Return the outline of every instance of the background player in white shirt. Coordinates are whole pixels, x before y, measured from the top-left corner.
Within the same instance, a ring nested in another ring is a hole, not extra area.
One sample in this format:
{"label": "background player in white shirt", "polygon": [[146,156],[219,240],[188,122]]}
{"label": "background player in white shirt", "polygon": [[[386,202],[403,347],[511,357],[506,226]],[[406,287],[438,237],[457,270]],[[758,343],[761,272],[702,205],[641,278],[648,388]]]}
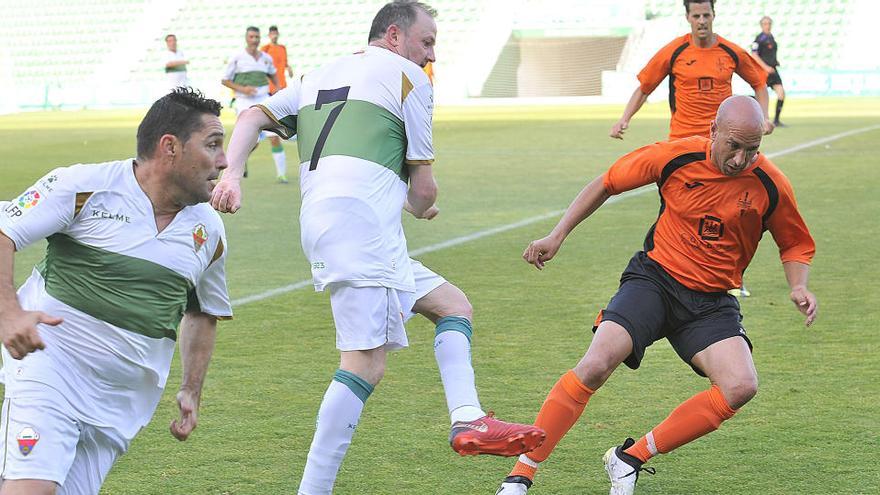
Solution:
{"label": "background player in white shirt", "polygon": [[505,423],[485,414],[478,400],[470,357],[472,307],[462,291],[409,257],[400,218],[403,207],[416,217],[430,219],[439,212],[434,205],[437,189],[431,166],[433,161],[432,132],[433,90],[421,67],[434,60],[435,10],[420,2],[395,2],[385,5],[373,19],[369,48],[331,63],[297,80],[264,103],[241,113],[230,141],[230,165],[214,192],[211,204],[221,212],[235,212],[241,204],[240,180],[245,161],[261,129],[269,129],[285,137],[298,133],[302,203],[300,219],[303,249],[311,265],[316,290],[329,289],[341,361],[322,402],[299,494],[329,494],[367,399],[384,374],[387,351],[407,346],[404,321],[418,312],[436,324],[435,351],[452,423],[450,444],[460,455],[487,454],[511,456],[530,451],[543,441],[544,432],[534,426]]}
{"label": "background player in white shirt", "polygon": [[188,60],[183,52],[178,49],[176,35],[172,34],[167,34],[165,40],[167,49],[165,53],[165,70],[168,81],[168,90],[172,90],[178,87],[185,87],[189,85],[187,75],[187,70]]}
{"label": "background player in white shirt", "polygon": [[[171,434],[184,441],[195,429],[202,386],[214,344],[217,320],[232,318],[225,278],[225,233],[219,216],[207,203],[215,180],[227,164],[223,148],[224,129],[219,119],[220,104],[182,87],[154,103],[137,129],[137,159],[54,169],[12,202],[0,202],[0,322],[5,390],[0,437],[2,476],[1,495],[96,494],[115,460],[125,452],[137,432],[148,423],[163,393],[179,331],[183,380],[177,396],[181,419],[171,422]],[[13,284],[13,252],[44,238],[49,239],[45,258],[16,294]]]}
{"label": "background player in white shirt", "polygon": [[[240,113],[254,105],[262,103],[269,97],[269,81],[278,86],[277,72],[272,59],[267,53],[259,50],[259,45],[261,37],[259,28],[251,26],[246,29],[246,49],[232,56],[228,63],[221,83],[235,92],[235,111]],[[286,174],[286,156],[280,138],[272,135],[270,139],[272,155],[276,168],[277,182],[284,184],[289,183]]]}

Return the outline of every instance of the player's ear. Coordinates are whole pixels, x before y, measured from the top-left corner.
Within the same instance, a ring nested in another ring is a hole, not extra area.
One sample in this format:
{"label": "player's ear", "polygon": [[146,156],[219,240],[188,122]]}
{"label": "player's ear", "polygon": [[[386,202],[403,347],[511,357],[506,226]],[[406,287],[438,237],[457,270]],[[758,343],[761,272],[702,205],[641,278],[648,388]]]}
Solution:
{"label": "player's ear", "polygon": [[180,152],[180,142],[175,135],[165,134],[160,137],[157,149],[161,156],[168,157],[172,157]]}
{"label": "player's ear", "polygon": [[713,120],[710,124],[710,140],[715,141],[717,134],[717,124],[715,120]]}

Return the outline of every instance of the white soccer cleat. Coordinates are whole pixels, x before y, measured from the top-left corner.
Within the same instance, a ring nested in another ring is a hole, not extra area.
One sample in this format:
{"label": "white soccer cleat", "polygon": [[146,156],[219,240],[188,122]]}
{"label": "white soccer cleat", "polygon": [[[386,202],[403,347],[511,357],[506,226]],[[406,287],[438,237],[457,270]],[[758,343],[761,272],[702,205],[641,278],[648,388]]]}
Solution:
{"label": "white soccer cleat", "polygon": [[500,488],[497,490],[495,495],[526,495],[528,490],[532,484],[531,480],[523,476],[508,476],[502,483]]}
{"label": "white soccer cleat", "polygon": [[631,438],[627,438],[623,445],[611,448],[604,454],[603,459],[605,469],[609,476],[611,483],[610,495],[633,495],[635,487],[640,471],[644,471],[650,474],[655,474],[653,468],[642,468],[642,462],[630,455],[623,452],[636,442]]}

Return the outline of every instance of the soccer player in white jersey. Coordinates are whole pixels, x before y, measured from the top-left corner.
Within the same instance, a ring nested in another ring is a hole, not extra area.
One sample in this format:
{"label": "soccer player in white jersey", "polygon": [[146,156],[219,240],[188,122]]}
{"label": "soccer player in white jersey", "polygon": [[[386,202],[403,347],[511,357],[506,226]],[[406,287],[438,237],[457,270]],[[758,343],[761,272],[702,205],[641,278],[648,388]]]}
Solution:
{"label": "soccer player in white jersey", "polygon": [[[1,495],[96,494],[115,460],[126,451],[135,434],[150,421],[166,384],[176,340],[180,341],[183,380],[177,398],[181,416],[170,425],[172,436],[184,441],[196,426],[202,386],[214,345],[217,320],[232,318],[225,278],[225,230],[218,214],[207,203],[217,176],[226,166],[219,103],[183,87],[154,102],[137,130],[137,158],[91,165],[76,165],[51,171],[13,201],[0,202],[0,324],[5,392],[0,429]],[[43,238],[49,239],[46,255],[17,293],[13,286],[13,253]]]}
{"label": "soccer player in white jersey", "polygon": [[418,218],[431,219],[438,211],[434,204],[438,190],[432,172],[432,87],[421,67],[434,59],[435,11],[424,3],[397,1],[383,6],[373,21],[369,37],[370,45],[364,50],[339,59],[295,81],[264,103],[240,113],[229,147],[230,166],[215,189],[211,204],[221,212],[236,212],[241,204],[240,179],[246,159],[262,128],[286,137],[298,133],[302,203],[300,218],[302,245],[311,267],[316,290],[329,290],[341,360],[320,406],[316,430],[299,489],[301,495],[329,494],[367,399],[384,374],[387,351],[408,346],[404,322],[418,312],[436,324],[434,347],[451,419],[450,445],[460,455],[485,454],[511,456],[532,450],[543,442],[544,432],[534,426],[502,422],[485,413],[478,399],[470,356],[472,308],[464,292],[409,257],[400,217],[403,208]]}
{"label": "soccer player in white jersey", "polygon": [[164,69],[168,80],[168,91],[173,90],[178,87],[184,87],[188,86],[187,70],[186,68],[189,62],[186,56],[177,46],[177,37],[173,34],[167,34],[165,40],[167,49],[164,54],[165,61],[165,65]]}
{"label": "soccer player in white jersey", "polygon": [[[260,38],[260,31],[258,27],[251,26],[246,29],[246,48],[232,56],[228,63],[221,83],[235,92],[235,111],[240,113],[254,105],[263,103],[269,96],[269,80],[277,87],[278,81],[276,75],[277,71],[271,56],[259,49]],[[277,182],[284,184],[288,183],[286,172],[286,156],[279,136],[272,135],[270,139],[272,155],[276,168]]]}

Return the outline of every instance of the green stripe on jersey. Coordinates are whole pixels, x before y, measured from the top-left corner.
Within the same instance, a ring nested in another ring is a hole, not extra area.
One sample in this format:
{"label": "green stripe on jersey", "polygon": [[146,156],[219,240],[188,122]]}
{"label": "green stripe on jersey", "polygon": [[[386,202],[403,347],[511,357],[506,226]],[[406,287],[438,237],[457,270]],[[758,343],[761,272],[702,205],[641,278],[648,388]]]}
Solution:
{"label": "green stripe on jersey", "polygon": [[265,86],[269,84],[269,80],[267,74],[262,71],[249,71],[235,74],[233,82],[237,84],[249,86]]}
{"label": "green stripe on jersey", "polygon": [[323,104],[320,110],[315,110],[314,105],[300,108],[297,120],[298,147],[300,163],[310,161],[316,143],[328,119],[330,111],[342,104],[345,105],[330,129],[328,136],[321,152],[321,157],[339,155],[355,157],[376,163],[391,170],[406,182],[409,173],[404,165],[406,142],[406,136],[403,122],[387,110],[375,104],[359,100],[346,100],[348,101]]}
{"label": "green stripe on jersey", "polygon": [[186,65],[179,65],[171,67],[166,67],[165,70],[166,73],[177,72],[186,72]]}
{"label": "green stripe on jersey", "polygon": [[153,262],[82,244],[63,234],[54,234],[48,238],[46,257],[38,267],[45,280],[46,291],[55,298],[74,308],[95,318],[127,330],[152,338],[163,338],[176,339],[176,332],[185,310],[193,305],[192,294],[193,286],[189,280],[170,269]]}

